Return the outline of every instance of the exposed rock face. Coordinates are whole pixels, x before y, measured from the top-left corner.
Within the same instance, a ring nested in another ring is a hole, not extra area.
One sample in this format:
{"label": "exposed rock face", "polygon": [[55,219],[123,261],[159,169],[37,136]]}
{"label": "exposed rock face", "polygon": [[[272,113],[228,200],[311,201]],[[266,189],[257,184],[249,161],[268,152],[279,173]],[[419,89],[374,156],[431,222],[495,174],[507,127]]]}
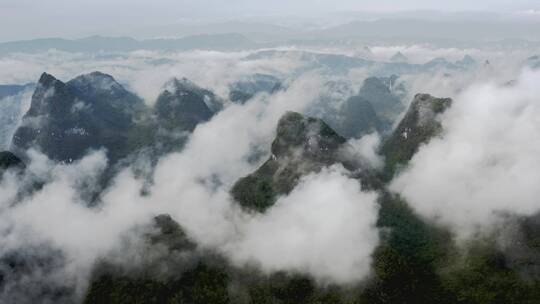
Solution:
{"label": "exposed rock face", "polygon": [[212,117],[218,106],[217,97],[210,91],[199,87],[185,78],[181,79],[173,79],[166,85],[166,89],[160,94],[156,102],[154,110],[160,124],[169,129],[181,129],[185,131],[193,131],[197,124],[207,121]]}
{"label": "exposed rock face", "polygon": [[277,194],[288,194],[296,185],[302,175],[318,171],[324,167],[339,162],[339,148],[347,141],[321,120],[309,117],[305,117],[298,113],[288,112],[279,120],[276,137],[272,144],[271,151],[272,155],[260,168],[253,173],[239,180],[232,189],[232,196],[245,208],[259,211],[263,211],[274,204]]}
{"label": "exposed rock face", "polygon": [[281,88],[281,83],[279,79],[271,75],[259,74],[255,74],[250,77],[241,80],[234,83],[230,86],[229,99],[234,102],[243,103],[252,98],[259,93],[265,92],[271,94],[277,91]]}
{"label": "exposed rock face", "polygon": [[2,173],[9,169],[16,168],[22,169],[26,166],[25,165],[22,160],[9,151],[4,151],[0,152],[0,177]]}
{"label": "exposed rock face", "polygon": [[382,154],[386,157],[387,173],[391,175],[393,174],[397,166],[404,165],[411,159],[421,145],[427,143],[433,137],[439,134],[442,128],[440,123],[436,118],[452,105],[452,100],[448,98],[436,98],[427,94],[417,94],[404,117],[388,140],[382,146]]}
{"label": "exposed rock face", "polygon": [[188,135],[201,123],[209,121],[223,106],[223,101],[209,90],[200,87],[187,79],[173,79],[167,83],[164,90],[159,96],[155,104],[153,111],[155,119],[154,125],[150,126],[155,142],[159,144],[159,154],[167,153],[181,149],[186,140]]}
{"label": "exposed rock face", "polygon": [[398,80],[397,76],[389,77],[371,77],[366,79],[358,92],[355,92],[351,84],[343,81],[332,81],[325,84],[325,93],[321,95],[320,100],[312,105],[307,111],[308,115],[322,119],[337,132],[346,138],[359,138],[367,134],[375,132],[384,133],[389,131],[394,121],[404,109],[403,104],[401,100],[406,93],[405,87]]}
{"label": "exposed rock face", "polygon": [[398,77],[394,75],[389,77],[370,77],[365,80],[359,92],[359,96],[370,102],[378,116],[383,120],[387,127],[392,125],[393,122],[400,113],[404,110],[404,106],[401,100],[405,95],[406,91],[403,85],[398,82]]}
{"label": "exposed rock face", "polygon": [[81,76],[65,83],[48,74],[44,73],[40,79],[33,95],[30,108],[23,118],[22,124],[14,134],[12,144],[15,151],[24,151],[31,147],[38,148],[50,158],[58,161],[69,162],[81,158],[90,149],[106,148],[108,156],[113,162],[126,155],[127,134],[133,126],[137,110],[143,107],[142,100],[126,90],[110,76],[97,72]]}
{"label": "exposed rock face", "polygon": [[133,153],[148,148],[157,155],[181,149],[185,140],[198,124],[207,121],[222,108],[223,103],[214,93],[198,86],[186,79],[174,79],[168,83],[156,102],[154,108],[147,107],[140,98],[127,90],[111,76],[96,71],[76,78],[65,83],[46,73],[42,75],[33,94],[30,106],[23,118],[21,124],[14,133],[11,144],[13,151],[23,155],[28,148],[37,148],[51,159],[62,162],[70,162],[79,159],[92,149],[105,148],[111,165]]}
{"label": "exposed rock face", "polygon": [[154,218],[155,226],[157,229],[156,233],[150,234],[148,236],[152,244],[158,243],[166,246],[170,250],[184,251],[187,250],[194,250],[197,246],[186,234],[182,227],[167,214],[162,214]]}
{"label": "exposed rock face", "polygon": [[340,110],[339,120],[333,123],[332,126],[336,129],[338,133],[342,135],[346,138],[359,138],[367,134],[375,132],[381,132],[383,129],[383,124],[380,120],[372,104],[364,98],[360,96],[354,96],[347,99]]}
{"label": "exposed rock face", "polygon": [[[79,76],[68,82],[67,85],[72,88],[76,89],[76,94],[95,105],[96,109],[103,111],[112,109],[130,116],[132,115],[132,111],[139,109],[143,106],[142,100],[127,90],[115,80],[112,76],[99,72],[92,72],[92,73]],[[102,112],[98,114],[106,114],[108,113]]]}

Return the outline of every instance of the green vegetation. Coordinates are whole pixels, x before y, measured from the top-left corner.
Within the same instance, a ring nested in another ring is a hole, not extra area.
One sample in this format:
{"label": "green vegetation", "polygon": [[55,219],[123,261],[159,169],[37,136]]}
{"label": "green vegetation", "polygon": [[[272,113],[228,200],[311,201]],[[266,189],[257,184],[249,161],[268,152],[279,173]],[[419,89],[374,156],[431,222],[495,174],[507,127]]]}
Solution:
{"label": "green vegetation", "polygon": [[[167,216],[156,217],[157,232],[147,235],[148,248],[167,248],[166,254],[138,270],[129,272],[117,267],[98,267],[84,303],[171,303],[322,304],[408,304],[428,303],[445,304],[540,303],[540,281],[524,275],[509,259],[496,243],[496,236],[483,236],[463,245],[457,245],[450,231],[418,216],[403,199],[386,191],[383,177],[376,173],[362,171],[356,176],[363,184],[367,183],[380,193],[378,226],[381,232],[381,242],[373,254],[373,273],[366,281],[346,286],[320,285],[313,278],[302,274],[281,272],[265,274],[256,268],[233,266],[223,257],[216,253],[201,250],[189,239],[180,226]],[[277,196],[291,191],[303,175],[318,170],[327,165],[340,162],[336,151],[346,141],[323,122],[291,112],[285,115],[278,125],[276,138],[272,144],[272,156],[258,170],[237,182],[232,191],[233,196],[243,207],[253,211],[263,212],[273,204]],[[413,105],[393,136],[382,147],[387,157],[387,172],[393,174],[398,165],[405,165],[417,151],[418,146],[441,132],[441,125],[434,118],[450,105],[450,100],[421,95]],[[539,227],[533,220],[521,222],[524,240],[522,245],[539,255]],[[420,107],[428,107],[428,120],[420,116]],[[164,268],[168,270],[164,275],[151,270]],[[317,138],[315,147],[309,143],[312,138]],[[405,131],[409,132],[406,138],[401,135]],[[177,260],[181,256],[189,258]]]}
{"label": "green vegetation", "polygon": [[424,222],[415,215],[405,202],[386,193],[381,199],[381,206],[379,217],[378,226],[388,231],[383,237],[383,242],[374,254],[374,265],[376,277],[371,286],[367,288],[365,295],[371,303],[451,303],[451,296],[445,291],[436,269],[446,258],[451,251],[451,239],[448,233]]}
{"label": "green vegetation", "polygon": [[239,180],[233,187],[231,192],[236,201],[243,207],[247,209],[262,212],[274,204],[278,195],[286,194],[293,190],[302,176],[320,170],[324,167],[339,162],[338,149],[347,141],[321,120],[309,117],[293,112],[288,112],[279,121],[276,133],[276,137],[272,143],[271,151],[272,155],[262,166],[253,173]]}
{"label": "green vegetation", "polygon": [[214,303],[219,304],[230,303],[227,287],[228,278],[226,273],[222,269],[215,267],[211,267],[204,264],[200,264],[192,270],[185,272],[178,278],[163,281],[144,277],[140,278],[132,278],[128,276],[114,276],[109,274],[102,276],[92,284],[85,299],[84,303],[109,303],[113,304],[154,303],[158,304],[165,303],[175,304],[178,303],[188,303],[201,304]]}
{"label": "green vegetation", "polygon": [[458,261],[443,272],[442,277],[447,288],[455,295],[457,299],[456,303],[479,303],[484,304],[491,303],[539,303],[540,299],[540,282],[528,281],[521,277],[518,272],[510,268],[504,255],[493,241],[494,240],[477,240],[473,243],[469,244],[467,253],[465,253],[462,261]]}
{"label": "green vegetation", "polygon": [[386,160],[384,174],[386,180],[390,180],[394,175],[396,171],[405,166],[418,150],[421,145],[429,142],[429,140],[441,133],[442,127],[436,117],[450,107],[452,100],[450,99],[437,98],[424,94],[418,94],[415,98],[405,116],[396,128],[391,136],[386,140],[381,148],[381,154],[385,156]]}

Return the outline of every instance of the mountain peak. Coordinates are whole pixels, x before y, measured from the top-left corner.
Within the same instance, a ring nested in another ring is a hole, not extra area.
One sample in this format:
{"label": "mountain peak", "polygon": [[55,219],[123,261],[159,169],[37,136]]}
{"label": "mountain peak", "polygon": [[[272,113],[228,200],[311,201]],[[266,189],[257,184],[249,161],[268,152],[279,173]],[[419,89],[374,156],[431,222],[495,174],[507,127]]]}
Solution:
{"label": "mountain peak", "polygon": [[272,153],[277,157],[288,155],[296,148],[302,148],[306,153],[315,155],[324,154],[324,151],[330,151],[336,149],[339,145],[343,144],[346,140],[338,134],[323,121],[319,119],[304,116],[298,112],[287,111],[280,119],[278,123],[276,137],[272,145]]}
{"label": "mountain peak", "polygon": [[[24,153],[28,148],[33,147],[39,148],[43,153],[53,160],[70,162],[81,158],[90,149],[106,148],[109,159],[113,162],[126,155],[126,134],[133,125],[134,118],[142,102],[138,97],[126,90],[109,75],[99,72],[94,72],[79,76],[65,83],[46,73],[42,74],[37,87],[32,97],[30,108],[26,113],[21,124],[14,133],[12,140],[13,151]],[[106,134],[107,138],[101,138],[99,134]]]}
{"label": "mountain peak", "polygon": [[90,73],[81,75],[75,78],[68,82],[71,85],[80,89],[87,90],[91,88],[92,90],[109,91],[119,90],[124,91],[124,89],[112,76],[98,71],[95,71]]}
{"label": "mountain peak", "polygon": [[38,83],[40,85],[47,87],[49,86],[56,81],[58,81],[55,77],[50,74],[43,72],[40,77]]}
{"label": "mountain peak", "polygon": [[174,94],[183,91],[187,90],[194,91],[202,90],[202,88],[187,78],[186,77],[178,78],[175,77],[170,80],[164,85],[164,89]]}
{"label": "mountain peak", "polygon": [[404,63],[408,62],[408,58],[405,55],[398,51],[397,53],[393,55],[390,59],[391,62],[400,63]]}
{"label": "mountain peak", "polygon": [[442,131],[442,126],[436,117],[447,110],[452,105],[452,99],[448,98],[437,98],[427,94],[416,94],[405,115],[392,134],[382,147],[382,154],[385,155],[387,167],[386,172],[390,179],[395,171],[396,167],[405,165],[414,155],[420,146],[428,142]]}
{"label": "mountain peak", "polygon": [[177,79],[173,78],[165,84],[164,90],[159,96],[155,104],[154,109],[155,113],[159,120],[161,125],[166,129],[173,130],[193,131],[198,124],[210,120],[216,111],[217,98],[213,92],[202,88],[186,78]]}
{"label": "mountain peak", "polygon": [[415,95],[408,112],[415,111],[418,118],[417,123],[421,125],[428,123],[433,120],[436,115],[441,113],[445,111],[451,105],[452,101],[450,98],[436,98],[429,94],[421,93]]}
{"label": "mountain peak", "polygon": [[278,122],[277,133],[271,148],[272,155],[261,167],[251,174],[239,180],[231,190],[232,195],[242,207],[262,212],[273,205],[278,195],[289,193],[297,184],[302,176],[314,172],[318,172],[324,167],[340,162],[339,150],[346,141],[326,124],[322,120],[304,116],[295,112],[286,112]]}

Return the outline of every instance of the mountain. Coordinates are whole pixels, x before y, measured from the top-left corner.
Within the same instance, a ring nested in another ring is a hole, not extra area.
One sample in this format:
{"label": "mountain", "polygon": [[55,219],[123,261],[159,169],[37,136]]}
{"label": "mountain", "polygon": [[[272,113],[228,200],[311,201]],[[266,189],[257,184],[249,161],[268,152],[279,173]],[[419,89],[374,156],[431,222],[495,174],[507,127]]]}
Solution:
{"label": "mountain", "polygon": [[14,134],[12,143],[14,151],[22,152],[31,147],[38,148],[50,158],[57,161],[68,162],[81,158],[90,149],[106,148],[110,160],[114,162],[127,155],[127,134],[132,127],[138,111],[144,108],[142,100],[122,87],[113,77],[99,72],[94,72],[76,78],[66,83],[61,81],[46,73],[42,73],[32,98],[30,108],[24,116],[21,125]]}
{"label": "mountain", "polygon": [[183,51],[199,49],[210,50],[242,50],[254,48],[258,45],[257,44],[243,35],[235,33],[224,33],[220,34],[203,34],[190,36],[174,39],[152,39],[140,41],[138,49],[157,50]]}
{"label": "mountain", "polygon": [[448,98],[437,98],[427,94],[417,94],[414,98],[405,115],[391,135],[384,143],[381,149],[381,153],[386,157],[386,172],[391,176],[401,166],[405,165],[413,156],[421,145],[426,143],[433,137],[438,135],[441,131],[442,127],[437,117],[451,106],[452,100]]}
{"label": "mountain", "polygon": [[271,94],[277,91],[281,88],[281,82],[278,78],[271,75],[261,74],[255,74],[239,80],[233,83],[229,86],[229,99],[234,102],[243,103],[252,98],[259,93],[265,92]]}
{"label": "mountain", "polygon": [[347,141],[333,130],[322,120],[304,116],[295,112],[288,112],[279,119],[275,138],[271,146],[271,157],[259,168],[253,173],[241,179],[233,186],[231,193],[238,203],[244,208],[261,212],[273,205],[278,194],[288,194],[296,185],[302,175],[319,171],[324,167],[339,162],[339,148]]}
{"label": "mountain", "polygon": [[405,63],[408,62],[408,58],[403,54],[400,52],[398,52],[394,54],[390,59],[391,62],[401,63]]}
{"label": "mountain", "polygon": [[361,96],[352,96],[345,101],[338,113],[338,120],[333,121],[329,121],[329,125],[333,127],[338,133],[346,138],[359,138],[367,134],[375,132],[381,132],[383,129],[383,125],[378,116],[372,104],[367,100]]}
{"label": "mountain", "polygon": [[198,124],[209,121],[223,106],[223,101],[211,91],[200,87],[192,82],[185,78],[179,79],[171,79],[165,86],[165,89],[161,92],[157,99],[153,109],[157,133],[155,139],[161,147],[159,149],[159,154],[167,153],[171,151],[180,149],[183,145],[188,135],[195,129]]}
{"label": "mountain", "polygon": [[359,91],[355,93],[350,83],[337,81],[329,82],[325,84],[325,91],[329,92],[320,97],[320,100],[315,103],[307,110],[307,114],[322,119],[332,128],[338,133],[348,139],[353,138],[359,138],[367,134],[375,132],[384,133],[390,129],[394,121],[404,109],[401,99],[406,93],[403,84],[399,83],[397,76],[393,75],[389,77],[370,77],[365,79]]}
{"label": "mountain", "polygon": [[26,150],[32,147],[37,148],[55,161],[70,162],[81,158],[91,149],[105,148],[110,162],[114,164],[129,155],[144,150],[158,156],[181,148],[187,137],[199,123],[206,122],[223,107],[223,101],[211,91],[200,87],[186,79],[174,79],[168,82],[152,108],[145,105],[141,99],[127,90],[111,76],[100,72],[95,72],[79,76],[65,83],[45,73],[41,76],[31,100],[30,107],[24,116],[12,139],[12,150],[23,155]]}
{"label": "mountain", "polygon": [[171,130],[178,129],[185,131],[193,131],[197,124],[208,121],[219,108],[221,103],[213,92],[202,88],[185,78],[171,80],[166,86],[166,88],[158,97],[154,107],[154,111],[160,124]]}
{"label": "mountain", "polygon": [[30,53],[45,52],[51,49],[68,52],[86,53],[113,52],[129,52],[137,50],[161,50],[176,51],[200,49],[217,50],[238,50],[255,47],[257,44],[242,35],[233,33],[222,33],[218,34],[208,35],[203,34],[173,39],[156,39],[138,40],[127,37],[109,37],[95,36],[73,40],[57,38],[50,38],[21,41],[16,41],[0,43],[0,54],[19,53]]}
{"label": "mountain", "polygon": [[354,68],[370,67],[374,65],[373,61],[360,58],[337,54],[318,53],[303,51],[262,50],[251,54],[245,57],[244,60],[256,60],[276,58],[295,58],[307,64],[301,68],[301,71],[305,71],[315,69],[319,69],[326,72],[333,73],[344,73]]}
{"label": "mountain", "polygon": [[444,58],[438,57],[439,58],[435,58],[424,64],[425,67],[430,70],[449,69],[462,69],[463,67],[457,65],[451,62],[450,62]]}
{"label": "mountain", "polygon": [[238,20],[228,20],[221,22],[203,23],[181,22],[173,24],[154,26],[146,24],[137,30],[138,36],[151,37],[183,37],[208,34],[212,35],[221,34],[237,33],[247,37],[252,40],[257,41],[269,41],[280,40],[287,37],[292,37],[299,32],[291,28],[258,21]]}
{"label": "mountain", "polygon": [[303,64],[294,72],[299,75],[307,71],[314,70],[334,76],[339,75],[347,75],[352,69],[361,68],[366,68],[370,69],[370,75],[378,77],[389,77],[393,75],[417,74],[435,71],[442,68],[445,69],[462,71],[463,67],[457,65],[442,58],[437,58],[423,64],[419,64],[403,62],[382,62],[339,54],[315,53],[315,52],[292,50],[262,50],[247,55],[243,60],[249,60],[276,59],[281,58],[290,60],[293,59],[297,60]]}
{"label": "mountain", "polygon": [[0,152],[0,176],[6,170],[14,168],[22,168],[26,167],[22,160],[9,151],[4,151]]}
{"label": "mountain", "polygon": [[[521,22],[513,20],[478,20],[478,18],[472,18],[468,20],[423,20],[415,17],[397,18],[384,17],[373,20],[358,20],[315,32],[311,34],[320,38],[324,37],[343,38],[356,38],[373,42],[393,41],[393,43],[408,42],[439,43],[439,45],[450,45],[455,46],[462,42],[474,43],[485,46],[487,41],[510,39],[524,39],[536,42],[539,33],[538,21],[532,22]],[[431,10],[430,15],[436,14]]]}
{"label": "mountain", "polygon": [[358,94],[358,96],[370,102],[377,114],[386,124],[391,126],[396,117],[405,109],[401,99],[405,96],[406,91],[402,84],[398,82],[398,78],[395,74],[389,77],[370,77],[365,80]]}

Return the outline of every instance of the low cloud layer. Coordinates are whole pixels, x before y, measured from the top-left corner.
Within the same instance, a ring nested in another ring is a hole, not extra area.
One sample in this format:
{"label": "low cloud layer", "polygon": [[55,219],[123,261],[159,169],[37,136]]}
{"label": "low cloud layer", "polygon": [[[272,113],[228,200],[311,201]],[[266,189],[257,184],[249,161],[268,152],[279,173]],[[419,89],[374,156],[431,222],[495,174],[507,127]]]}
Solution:
{"label": "low cloud layer", "polygon": [[292,270],[309,273],[318,278],[331,282],[348,283],[364,279],[370,271],[372,253],[378,242],[378,231],[375,226],[378,211],[377,194],[361,191],[358,181],[347,177],[343,168],[333,167],[320,173],[306,176],[290,195],[282,198],[264,215],[250,218],[242,226],[240,239],[236,242],[226,245],[227,250],[236,262],[248,261],[258,263],[267,271]]}
{"label": "low cloud layer", "polygon": [[[81,160],[69,165],[55,164],[36,152],[31,152],[31,162],[23,176],[10,172],[6,173],[0,186],[2,200],[0,208],[0,253],[47,245],[62,252],[65,258],[61,267],[37,281],[71,282],[76,286],[78,295],[82,296],[87,285],[92,268],[97,259],[122,250],[122,241],[134,228],[150,224],[154,216],[165,213],[171,215],[201,247],[216,250],[223,253],[237,265],[258,265],[264,271],[294,271],[309,274],[324,282],[346,283],[361,280],[370,272],[371,254],[378,243],[378,231],[374,226],[378,212],[375,193],[363,192],[358,181],[348,177],[345,168],[334,167],[306,177],[290,195],[279,198],[278,203],[264,215],[253,215],[242,211],[230,197],[229,190],[237,179],[253,171],[259,164],[248,160],[255,150],[267,155],[279,119],[287,110],[302,111],[319,96],[323,80],[318,74],[306,74],[290,84],[289,88],[271,96],[263,94],[243,105],[230,105],[208,122],[197,127],[182,153],[172,154],[160,160],[154,174],[154,185],[148,188],[148,195],[140,195],[144,182],[128,168],[118,174],[109,188],[105,190],[98,206],[89,208],[84,198],[88,188],[95,184],[107,164],[104,151],[92,152]],[[16,184],[45,181],[45,185],[38,191],[13,205],[17,199]],[[2,294],[0,300],[5,298],[14,294]],[[35,274],[29,274],[28,279],[36,279]]]}
{"label": "low cloud layer", "polygon": [[410,162],[410,166],[392,182],[391,188],[402,195],[421,215],[451,227],[462,236],[466,236],[483,228],[488,228],[500,214],[509,213],[521,215],[532,215],[540,210],[540,189],[538,185],[540,178],[540,165],[538,161],[540,150],[540,141],[536,135],[540,132],[540,89],[538,85],[540,78],[540,71],[524,71],[515,84],[502,85],[495,83],[475,85],[458,96],[449,111],[442,118],[443,132],[442,137],[433,139],[428,145],[423,146]]}
{"label": "low cloud layer", "polygon": [[[209,121],[196,128],[182,152],[169,155],[159,161],[153,173],[153,185],[149,186],[129,168],[119,173],[102,195],[100,205],[89,208],[85,200],[87,192],[95,185],[107,164],[104,151],[94,151],[81,160],[70,165],[53,163],[37,152],[30,152],[31,161],[25,175],[7,172],[0,184],[0,254],[20,250],[33,254],[49,247],[60,251],[63,258],[56,270],[48,274],[40,273],[39,281],[72,282],[81,297],[96,259],[122,251],[122,240],[137,227],[148,225],[157,214],[170,214],[201,247],[221,251],[236,265],[256,265],[266,272],[281,270],[307,273],[322,282],[348,283],[362,280],[370,273],[371,255],[378,244],[376,193],[363,190],[357,180],[349,178],[346,169],[335,166],[305,177],[289,195],[278,198],[277,203],[262,216],[243,212],[230,197],[229,190],[238,179],[253,171],[267,158],[278,120],[287,111],[303,112],[323,97],[334,94],[326,84],[335,78],[313,71],[302,71],[303,64],[297,56],[266,59],[244,60],[247,52],[230,53],[198,51],[180,53],[136,52],[125,54],[101,54],[92,56],[51,51],[45,54],[14,54],[0,59],[0,83],[24,83],[35,80],[44,70],[65,80],[97,69],[111,74],[151,104],[170,77],[185,77],[226,97],[229,83],[254,73],[267,73],[288,78],[284,89],[272,95],[263,93],[243,104],[229,104]],[[540,145],[534,136],[539,130],[540,107],[538,103],[540,72],[524,72],[514,85],[500,86],[517,76],[518,67],[499,77],[494,76],[493,69],[501,69],[501,64],[493,67],[448,75],[444,73],[405,77],[412,94],[422,91],[442,96],[456,97],[454,105],[443,118],[444,136],[423,147],[411,162],[411,166],[393,181],[391,188],[402,195],[420,214],[437,220],[461,233],[469,233],[477,227],[491,223],[498,212],[515,212],[528,215],[538,211],[540,169],[536,161]],[[375,168],[381,168],[384,162],[376,152],[382,138],[377,134],[350,141],[344,152],[348,157]],[[441,54],[456,59],[469,50],[434,50],[423,48],[382,47],[373,49],[373,58],[384,60],[400,50],[415,61],[425,61]],[[358,68],[343,76],[350,87],[339,98],[353,94],[370,71]],[[18,186],[44,182],[41,189],[19,201]],[[472,85],[489,79],[491,84]],[[7,299],[5,293],[0,295],[0,302]],[[262,155],[256,162],[252,155]]]}

